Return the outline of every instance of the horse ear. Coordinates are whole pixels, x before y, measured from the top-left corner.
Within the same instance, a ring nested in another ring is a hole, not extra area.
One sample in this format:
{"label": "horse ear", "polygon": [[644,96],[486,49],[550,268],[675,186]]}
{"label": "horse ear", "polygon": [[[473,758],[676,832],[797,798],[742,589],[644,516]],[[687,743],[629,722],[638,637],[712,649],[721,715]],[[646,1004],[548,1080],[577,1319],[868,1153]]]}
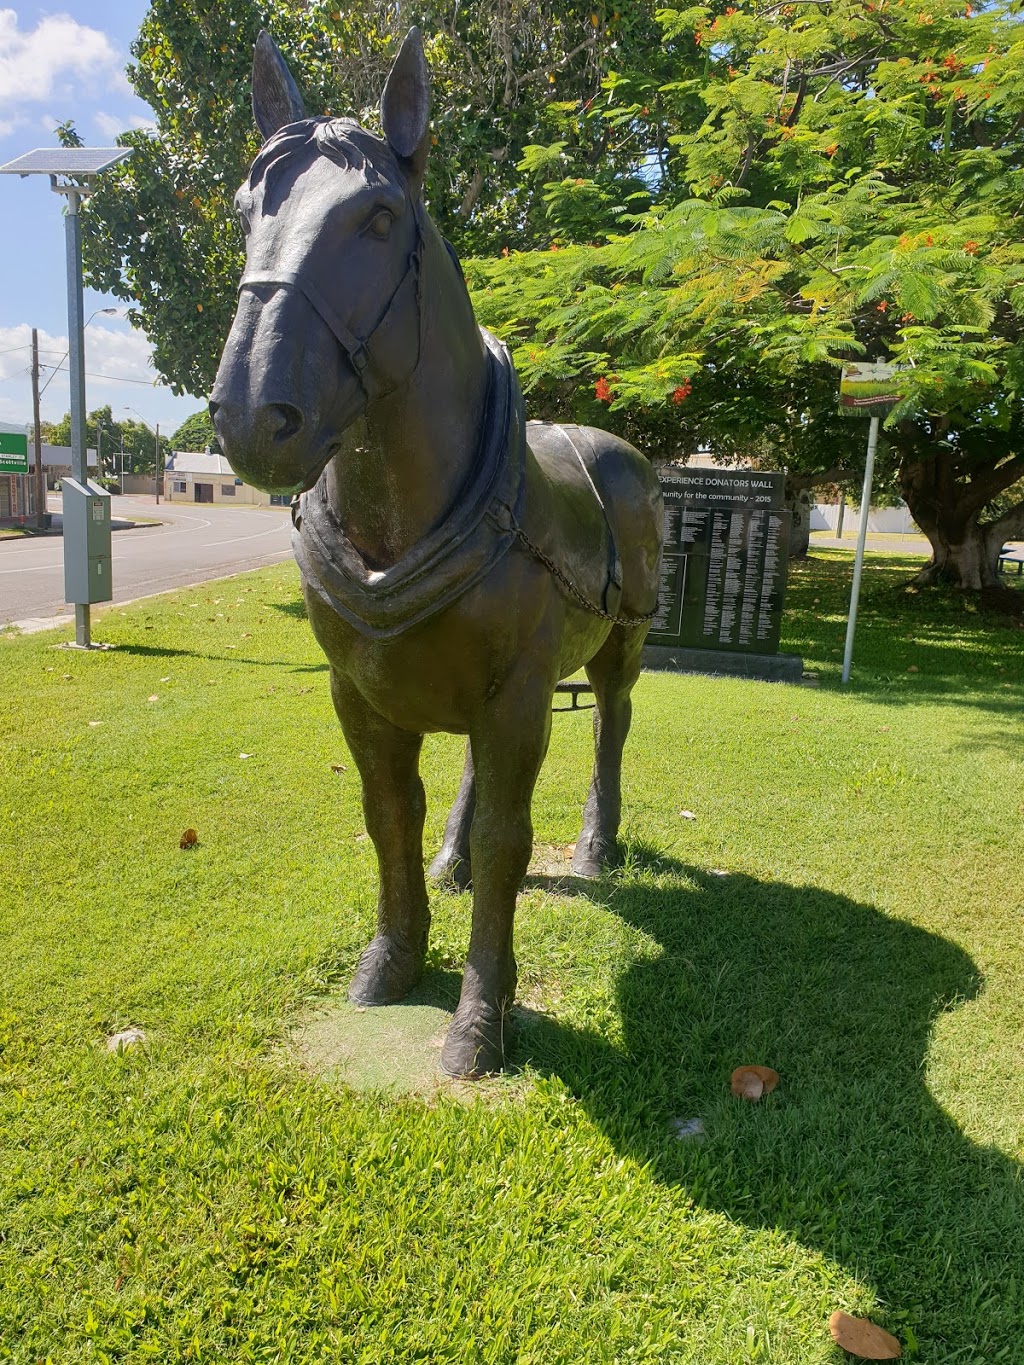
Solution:
{"label": "horse ear", "polygon": [[289,69],[279,49],[269,33],[262,30],[255,45],[252,72],[252,109],[257,126],[265,141],[269,139],[279,128],[307,117],[304,103]]}
{"label": "horse ear", "polygon": [[429,152],[430,78],[419,29],[414,26],[409,30],[391,70],[382,95],[380,108],[385,135],[390,146],[406,168],[417,180],[423,180]]}

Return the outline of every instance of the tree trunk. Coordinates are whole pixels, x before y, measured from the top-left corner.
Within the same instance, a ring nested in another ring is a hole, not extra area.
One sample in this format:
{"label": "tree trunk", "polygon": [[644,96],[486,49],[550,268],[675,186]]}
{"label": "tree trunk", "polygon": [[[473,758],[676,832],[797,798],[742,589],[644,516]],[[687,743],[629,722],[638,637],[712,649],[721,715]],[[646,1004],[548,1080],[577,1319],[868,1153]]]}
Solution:
{"label": "tree trunk", "polygon": [[932,559],[916,576],[915,581],[925,587],[940,583],[970,591],[977,591],[999,585],[998,559],[1003,543],[1001,523],[981,524],[981,509],[973,510],[969,505],[969,488],[949,475],[941,458],[904,459],[899,470],[903,496],[915,521],[929,541],[932,549]]}
{"label": "tree trunk", "polygon": [[810,492],[806,489],[797,490],[790,487],[788,481],[784,496],[784,507],[792,513],[792,525],[789,549],[789,559],[806,558],[809,550],[810,525],[813,502]]}

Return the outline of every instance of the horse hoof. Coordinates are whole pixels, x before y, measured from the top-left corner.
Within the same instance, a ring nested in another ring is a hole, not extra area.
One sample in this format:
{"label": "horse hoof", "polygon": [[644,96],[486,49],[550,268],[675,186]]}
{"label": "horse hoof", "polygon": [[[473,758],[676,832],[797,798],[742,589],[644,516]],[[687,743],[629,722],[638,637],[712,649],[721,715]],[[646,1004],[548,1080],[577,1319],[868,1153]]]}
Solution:
{"label": "horse hoof", "polygon": [[362,954],[348,991],[349,1002],[365,1006],[380,1006],[396,1003],[404,999],[419,982],[423,975],[425,956],[424,949],[410,949],[383,935],[377,935]]}
{"label": "horse hoof", "polygon": [[487,1009],[486,1014],[460,1019],[458,1010],[452,1020],[440,1058],[440,1070],[452,1078],[477,1079],[502,1071],[504,1067],[504,1044],[508,1017],[506,1013]]}
{"label": "horse hoof", "polygon": [[594,879],[599,877],[616,861],[616,850],[614,845],[610,848],[596,843],[592,844],[582,838],[576,844],[571,864],[573,873],[581,878]]}
{"label": "horse hoof", "polygon": [[472,880],[471,868],[469,859],[441,851],[430,865],[428,876],[437,884],[445,889],[463,892],[470,888]]}

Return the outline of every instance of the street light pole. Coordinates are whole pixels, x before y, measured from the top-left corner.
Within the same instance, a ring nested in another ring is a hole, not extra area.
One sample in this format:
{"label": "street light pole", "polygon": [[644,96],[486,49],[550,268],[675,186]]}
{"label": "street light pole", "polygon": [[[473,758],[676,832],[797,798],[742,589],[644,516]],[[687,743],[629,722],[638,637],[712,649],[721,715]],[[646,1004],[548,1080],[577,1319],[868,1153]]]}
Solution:
{"label": "street light pole", "polygon": [[78,148],[46,148],[33,150],[0,167],[0,174],[47,175],[53,191],[66,197],[65,238],[68,306],[72,476],[65,489],[63,510],[65,598],[74,602],[76,646],[90,648],[90,603],[112,600],[109,496],[88,485],[86,446],[86,403],[84,357],[84,315],[80,210],[96,176],[131,155],[131,148]]}
{"label": "street light pole", "polygon": [[159,422],[153,429],[139,411],[130,405],[125,405],[125,410],[132,412],[138,417],[142,424],[154,434],[155,438],[155,485],[156,503],[159,504],[163,471],[161,465],[161,460],[159,440]]}
{"label": "street light pole", "polygon": [[[81,196],[69,185],[66,190],[65,233],[68,312],[71,422],[71,455],[72,477],[80,484],[85,485],[88,477],[86,445],[86,402],[84,360],[84,309],[82,277],[81,230],[80,216]],[[83,649],[91,646],[90,603],[75,602],[76,644]]]}

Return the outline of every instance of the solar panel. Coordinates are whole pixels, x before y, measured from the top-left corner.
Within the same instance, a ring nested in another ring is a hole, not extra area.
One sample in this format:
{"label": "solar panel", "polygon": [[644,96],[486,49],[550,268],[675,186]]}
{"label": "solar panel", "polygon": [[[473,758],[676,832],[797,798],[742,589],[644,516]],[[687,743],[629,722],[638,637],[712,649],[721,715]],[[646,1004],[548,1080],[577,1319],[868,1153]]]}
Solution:
{"label": "solar panel", "polygon": [[79,176],[96,174],[131,155],[132,148],[98,148],[76,147],[72,148],[41,148],[31,151],[0,167],[0,174],[18,174],[24,176],[35,173],[64,176]]}

